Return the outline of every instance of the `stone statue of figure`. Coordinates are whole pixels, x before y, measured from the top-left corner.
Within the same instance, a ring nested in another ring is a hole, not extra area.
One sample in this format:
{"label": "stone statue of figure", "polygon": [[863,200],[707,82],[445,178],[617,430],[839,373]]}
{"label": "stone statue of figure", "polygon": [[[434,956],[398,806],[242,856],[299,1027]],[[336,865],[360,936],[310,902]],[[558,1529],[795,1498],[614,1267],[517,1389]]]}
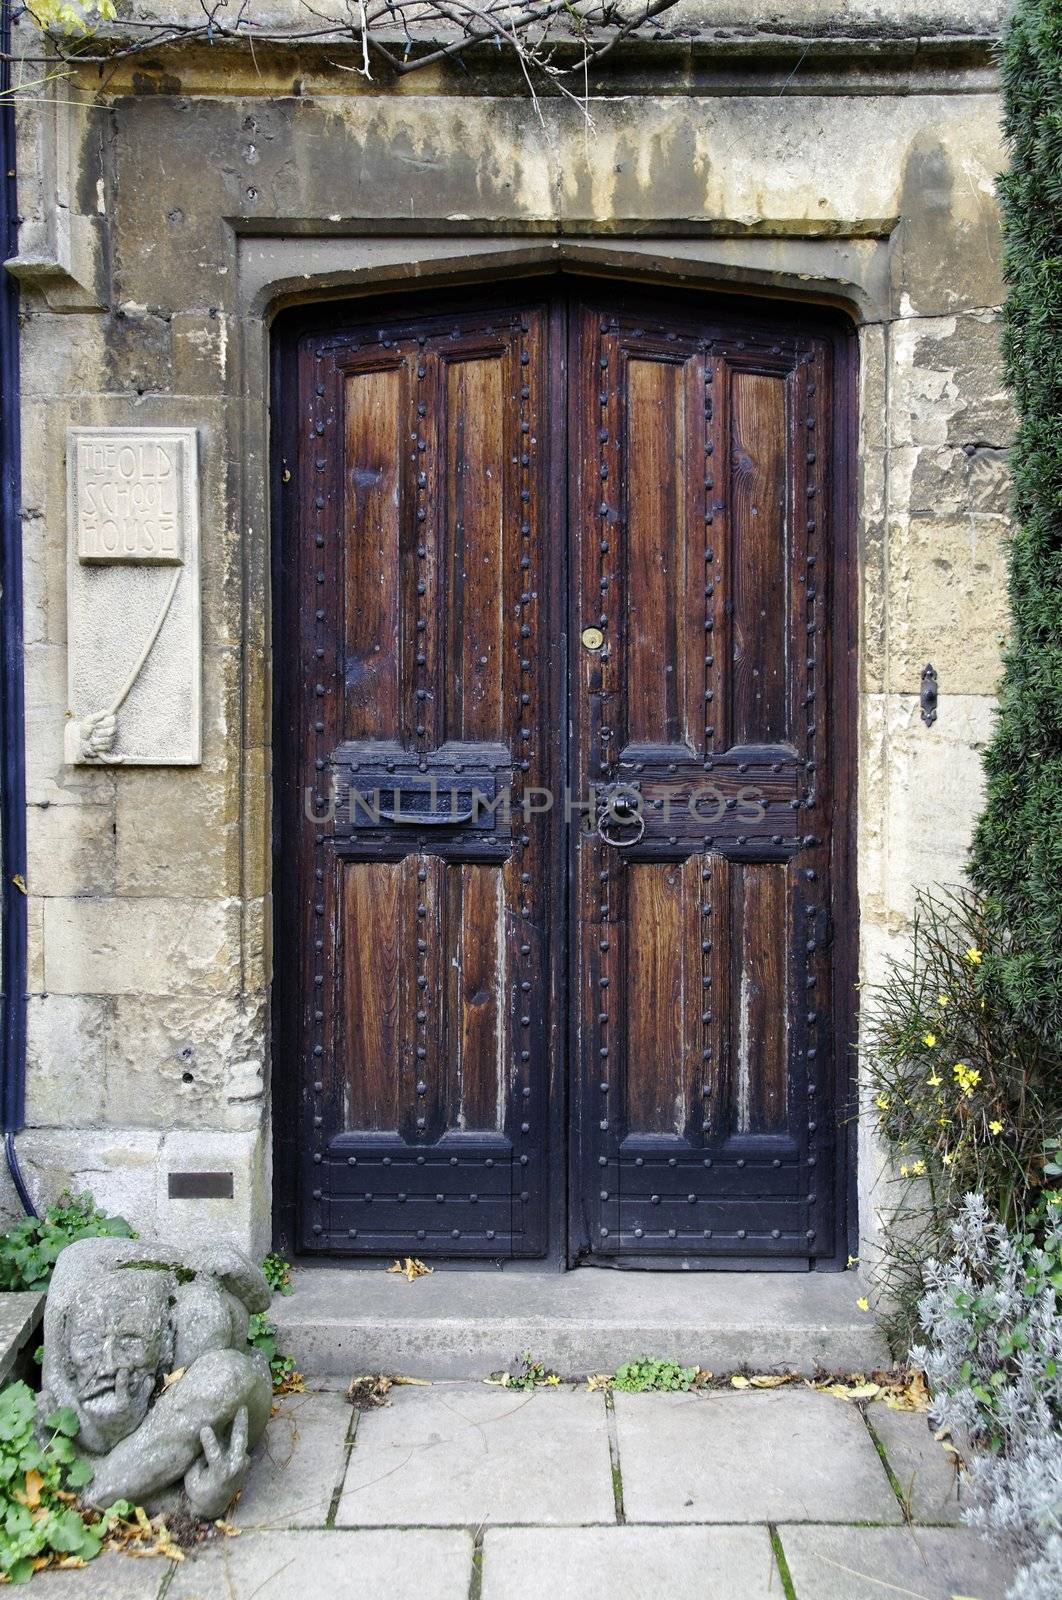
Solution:
{"label": "stone statue of figure", "polygon": [[38,1414],[42,1420],[60,1406],[73,1407],[81,1425],[75,1445],[95,1471],[82,1497],[100,1509],[121,1498],[143,1506],[151,1515],[184,1507],[201,1518],[219,1518],[244,1482],[251,1448],[263,1432],[272,1410],[272,1385],[266,1356],[247,1344],[249,1314],[267,1309],[271,1295],[263,1273],[235,1248],[172,1249],[126,1238],[78,1240],[59,1255],[48,1294],[44,1323],[43,1379]]}

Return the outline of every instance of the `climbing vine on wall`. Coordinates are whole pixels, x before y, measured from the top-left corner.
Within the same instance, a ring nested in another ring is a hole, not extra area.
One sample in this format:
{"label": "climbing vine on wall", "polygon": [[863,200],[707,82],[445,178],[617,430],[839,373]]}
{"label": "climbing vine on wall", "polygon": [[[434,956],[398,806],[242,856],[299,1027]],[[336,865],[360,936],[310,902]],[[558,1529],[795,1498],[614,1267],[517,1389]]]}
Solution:
{"label": "climbing vine on wall", "polygon": [[309,0],[293,0],[290,21],[281,27],[256,17],[250,0],[199,0],[198,11],[168,20],[161,8],[141,18],[134,7],[108,0],[30,0],[25,11],[48,35],[55,52],[65,60],[108,65],[174,44],[247,42],[251,45],[313,46],[351,53],[351,62],[336,60],[330,64],[368,79],[382,74],[400,76],[453,57],[464,61],[470,52],[491,48],[508,53],[520,63],[532,91],[547,85],[577,99],[592,66],[624,39],[645,28],[678,0],[336,0],[320,9]]}

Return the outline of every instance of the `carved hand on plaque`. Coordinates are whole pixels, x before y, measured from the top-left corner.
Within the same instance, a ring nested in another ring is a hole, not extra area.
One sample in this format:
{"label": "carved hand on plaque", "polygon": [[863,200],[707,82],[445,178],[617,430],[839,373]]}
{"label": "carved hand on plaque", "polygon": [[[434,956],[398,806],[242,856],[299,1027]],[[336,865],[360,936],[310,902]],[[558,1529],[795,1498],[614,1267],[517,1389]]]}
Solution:
{"label": "carved hand on plaque", "polygon": [[91,714],[79,720],[78,727],[81,759],[87,762],[97,761],[106,758],[119,763],[122,759],[121,755],[111,755],[117,731],[117,717],[112,711]]}

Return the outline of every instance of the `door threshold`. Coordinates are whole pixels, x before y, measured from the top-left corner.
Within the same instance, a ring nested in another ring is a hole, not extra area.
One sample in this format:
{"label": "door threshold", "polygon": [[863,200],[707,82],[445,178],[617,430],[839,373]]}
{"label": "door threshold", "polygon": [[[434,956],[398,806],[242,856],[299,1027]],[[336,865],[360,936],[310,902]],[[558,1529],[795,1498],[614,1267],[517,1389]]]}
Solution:
{"label": "door threshold", "polygon": [[332,1263],[293,1268],[293,1295],[274,1301],[271,1313],[279,1328],[280,1345],[308,1377],[336,1377],[367,1372],[399,1373],[423,1378],[480,1379],[509,1366],[526,1352],[565,1378],[611,1370],[642,1353],[707,1368],[714,1372],[787,1370],[801,1373],[866,1371],[889,1364],[888,1352],[872,1318],[856,1307],[861,1287],[856,1273],[713,1272],[697,1273],[548,1271],[539,1263],[528,1263],[523,1271],[434,1272],[411,1283],[398,1274]]}

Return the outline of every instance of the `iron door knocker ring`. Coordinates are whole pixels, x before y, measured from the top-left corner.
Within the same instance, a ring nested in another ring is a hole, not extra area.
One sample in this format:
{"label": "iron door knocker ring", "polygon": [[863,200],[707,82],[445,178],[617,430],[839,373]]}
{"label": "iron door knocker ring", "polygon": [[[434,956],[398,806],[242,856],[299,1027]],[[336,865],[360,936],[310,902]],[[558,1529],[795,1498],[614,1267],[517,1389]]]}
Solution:
{"label": "iron door knocker ring", "polygon": [[[603,842],[615,848],[629,848],[639,843],[645,834],[645,820],[642,814],[642,803],[640,794],[636,790],[625,788],[616,788],[598,792],[596,798],[597,814],[596,831]],[[619,836],[609,828],[635,830],[629,837]]]}

